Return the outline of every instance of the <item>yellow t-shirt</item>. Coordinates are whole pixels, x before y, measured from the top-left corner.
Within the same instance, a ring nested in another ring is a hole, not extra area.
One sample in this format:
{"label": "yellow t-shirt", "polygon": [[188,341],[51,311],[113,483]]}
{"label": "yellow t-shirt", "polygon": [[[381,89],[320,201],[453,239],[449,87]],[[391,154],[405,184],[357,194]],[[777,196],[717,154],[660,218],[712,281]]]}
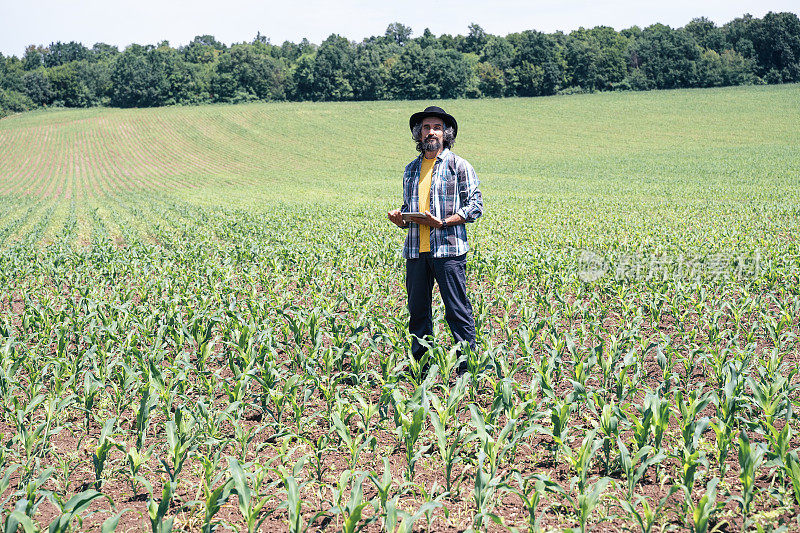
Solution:
{"label": "yellow t-shirt", "polygon": [[[419,211],[423,213],[430,210],[430,198],[432,175],[433,166],[437,159],[428,159],[423,157],[420,170],[419,184],[418,188],[419,192]],[[420,225],[420,252],[430,252],[430,226]]]}

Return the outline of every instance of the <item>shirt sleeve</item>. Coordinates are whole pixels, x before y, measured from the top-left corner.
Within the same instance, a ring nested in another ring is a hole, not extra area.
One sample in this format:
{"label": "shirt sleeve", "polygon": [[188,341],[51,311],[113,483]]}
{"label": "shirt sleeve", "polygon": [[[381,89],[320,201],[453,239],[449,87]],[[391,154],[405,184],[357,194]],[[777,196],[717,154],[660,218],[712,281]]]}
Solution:
{"label": "shirt sleeve", "polygon": [[[403,179],[403,202],[400,208],[401,213],[409,211],[408,204],[408,189],[406,185],[406,172],[404,172]],[[403,228],[407,228],[411,225],[407,223],[400,227]]]}
{"label": "shirt sleeve", "polygon": [[462,164],[458,171],[459,176],[458,185],[458,190],[461,207],[457,212],[466,222],[473,222],[479,218],[483,212],[483,206],[482,195],[479,189],[479,180],[472,166],[466,161],[462,160]]}

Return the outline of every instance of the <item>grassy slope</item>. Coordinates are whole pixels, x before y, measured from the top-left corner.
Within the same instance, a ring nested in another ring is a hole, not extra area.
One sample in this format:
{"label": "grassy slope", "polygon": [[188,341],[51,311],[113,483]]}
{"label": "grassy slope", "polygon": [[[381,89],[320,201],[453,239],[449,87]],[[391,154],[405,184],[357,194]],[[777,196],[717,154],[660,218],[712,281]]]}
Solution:
{"label": "grassy slope", "polygon": [[[627,234],[644,232],[667,246],[679,235],[716,247],[746,239],[750,246],[792,228],[800,191],[800,130],[800,85],[636,93],[609,93],[563,97],[440,102],[461,123],[456,151],[472,162],[480,175],[488,210],[484,226],[512,225],[522,231],[534,224],[538,234],[551,234],[555,241],[627,243]],[[0,120],[0,141],[5,153],[0,162],[0,193],[19,192],[46,197],[46,203],[77,202],[79,223],[86,224],[86,206],[102,208],[104,194],[145,188],[200,204],[262,209],[279,203],[316,205],[338,202],[374,217],[398,201],[400,170],[415,154],[405,125],[408,116],[426,104],[419,102],[373,102],[365,103],[285,103],[127,110],[107,109],[41,111]],[[60,206],[53,220],[63,220],[67,208]]]}

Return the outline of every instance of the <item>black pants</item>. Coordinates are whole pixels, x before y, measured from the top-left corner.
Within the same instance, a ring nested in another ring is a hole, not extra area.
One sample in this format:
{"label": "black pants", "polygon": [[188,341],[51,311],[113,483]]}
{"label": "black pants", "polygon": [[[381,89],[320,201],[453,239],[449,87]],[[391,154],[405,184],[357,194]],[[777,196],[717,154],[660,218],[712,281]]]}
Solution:
{"label": "black pants", "polygon": [[[432,292],[434,281],[436,281],[445,306],[445,318],[456,342],[467,341],[473,350],[475,347],[475,330],[472,307],[466,293],[466,254],[457,257],[437,258],[431,257],[431,252],[422,252],[417,259],[406,259],[406,284],[410,317],[409,324],[409,332],[419,338],[425,338],[433,335],[432,308]],[[414,338],[412,344],[412,351],[415,358],[420,359],[427,349]]]}

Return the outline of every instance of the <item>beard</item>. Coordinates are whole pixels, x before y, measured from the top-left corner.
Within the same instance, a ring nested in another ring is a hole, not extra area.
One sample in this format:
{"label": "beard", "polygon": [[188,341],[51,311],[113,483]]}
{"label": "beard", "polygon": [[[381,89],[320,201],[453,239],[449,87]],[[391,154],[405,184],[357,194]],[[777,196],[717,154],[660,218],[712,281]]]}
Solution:
{"label": "beard", "polygon": [[429,138],[423,141],[422,145],[423,151],[428,152],[437,152],[441,148],[441,144],[438,138],[432,137],[434,138]]}

